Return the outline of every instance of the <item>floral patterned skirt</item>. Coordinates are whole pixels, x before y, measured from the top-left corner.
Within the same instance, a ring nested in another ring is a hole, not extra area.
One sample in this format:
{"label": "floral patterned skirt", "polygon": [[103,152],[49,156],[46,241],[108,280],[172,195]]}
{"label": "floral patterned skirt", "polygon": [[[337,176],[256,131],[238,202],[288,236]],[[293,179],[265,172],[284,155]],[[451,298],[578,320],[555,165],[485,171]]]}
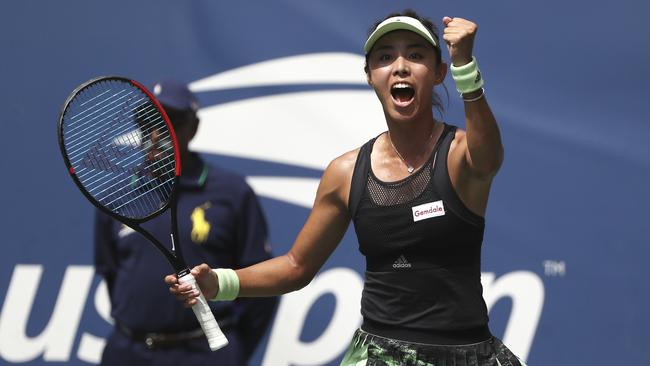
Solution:
{"label": "floral patterned skirt", "polygon": [[368,333],[360,329],[355,334],[349,347],[340,365],[345,366],[526,366],[524,362],[518,359],[498,338],[494,337],[482,342],[468,345],[432,345],[408,342],[386,338]]}

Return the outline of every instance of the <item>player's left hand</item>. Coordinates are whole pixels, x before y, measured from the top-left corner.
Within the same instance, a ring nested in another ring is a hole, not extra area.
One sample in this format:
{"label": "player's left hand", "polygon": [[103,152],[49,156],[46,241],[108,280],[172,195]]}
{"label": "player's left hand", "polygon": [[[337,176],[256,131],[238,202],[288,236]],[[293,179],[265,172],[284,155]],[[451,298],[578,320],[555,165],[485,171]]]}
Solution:
{"label": "player's left hand", "polygon": [[465,19],[456,17],[456,18],[445,16],[443,22],[445,26],[444,31],[443,38],[446,42],[452,64],[455,66],[461,66],[471,62],[474,39],[478,28],[477,24]]}

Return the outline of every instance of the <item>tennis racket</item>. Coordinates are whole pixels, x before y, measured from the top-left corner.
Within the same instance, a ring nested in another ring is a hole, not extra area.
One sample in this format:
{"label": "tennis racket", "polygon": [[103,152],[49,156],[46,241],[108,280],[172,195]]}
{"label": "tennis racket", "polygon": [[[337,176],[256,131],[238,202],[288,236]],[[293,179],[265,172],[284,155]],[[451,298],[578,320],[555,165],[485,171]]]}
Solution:
{"label": "tennis racket", "polygon": [[[75,89],[65,102],[58,121],[58,139],[62,155],[70,175],[77,186],[90,202],[101,210],[144,236],[165,256],[176,272],[180,283],[190,283],[196,290],[200,291],[184,260],[178,240],[176,191],[178,186],[181,167],[175,133],[165,111],[149,91],[136,81],[120,77],[100,77],[86,82]],[[227,345],[228,341],[219,327],[204,296],[200,294],[198,301],[192,308],[208,340],[210,348],[214,351]],[[172,248],[164,245],[151,234],[143,229],[140,224],[162,214],[167,208],[171,209],[170,235]]]}

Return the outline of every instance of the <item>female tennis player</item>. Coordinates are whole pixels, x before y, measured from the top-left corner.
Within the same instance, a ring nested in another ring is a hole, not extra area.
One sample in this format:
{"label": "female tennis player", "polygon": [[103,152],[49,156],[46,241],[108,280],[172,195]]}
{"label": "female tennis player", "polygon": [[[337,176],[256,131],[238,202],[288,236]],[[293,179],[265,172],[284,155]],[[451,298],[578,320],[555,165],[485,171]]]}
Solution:
{"label": "female tennis player", "polygon": [[[484,93],[482,77],[472,52],[478,25],[466,19],[444,17],[444,41],[449,52],[451,73],[464,104],[466,121],[466,132],[434,118],[433,107],[441,108],[435,91],[443,82],[449,66],[441,60],[441,47],[435,26],[411,10],[392,15],[375,25],[365,44],[367,80],[382,104],[388,131],[372,139],[360,148],[346,153],[331,162],[322,176],[313,208],[290,251],[284,255],[243,269],[212,269],[205,263],[191,270],[205,295],[216,300],[229,300],[238,297],[275,296],[300,289],[310,282],[338,244],[352,219],[361,251],[366,258],[365,281],[361,305],[363,324],[354,336],[341,365],[523,365],[489,330],[487,312],[480,281],[480,257],[484,228],[484,219],[491,183],[502,162],[503,149],[497,124]],[[186,285],[179,285],[174,274],[165,278],[172,293],[188,306],[194,304],[196,296]]]}

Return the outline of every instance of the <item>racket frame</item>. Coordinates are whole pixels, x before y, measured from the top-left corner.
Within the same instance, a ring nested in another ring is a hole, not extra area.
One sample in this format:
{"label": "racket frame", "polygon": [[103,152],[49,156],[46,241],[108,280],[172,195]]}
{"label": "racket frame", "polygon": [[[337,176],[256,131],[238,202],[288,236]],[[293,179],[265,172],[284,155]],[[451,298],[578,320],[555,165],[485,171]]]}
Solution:
{"label": "racket frame", "polygon": [[[164,255],[179,277],[189,274],[189,269],[186,265],[178,239],[177,205],[178,185],[180,180],[181,168],[180,156],[176,134],[170,120],[161,104],[143,85],[136,81],[128,78],[117,76],[101,76],[87,81],[77,87],[67,98],[59,114],[57,129],[58,143],[67,169],[74,182],[87,199],[102,212],[114,218],[139,233],[152,242],[157,249]],[[136,219],[126,217],[110,210],[105,207],[89,194],[77,176],[67,154],[64,142],[63,129],[63,120],[69,105],[79,92],[93,84],[107,80],[116,80],[132,84],[142,91],[154,104],[163,117],[165,123],[169,130],[173,144],[175,165],[175,172],[173,188],[169,200],[157,210],[142,218]],[[171,208],[171,236],[172,246],[171,250],[139,225],[163,213],[167,208]]]}

